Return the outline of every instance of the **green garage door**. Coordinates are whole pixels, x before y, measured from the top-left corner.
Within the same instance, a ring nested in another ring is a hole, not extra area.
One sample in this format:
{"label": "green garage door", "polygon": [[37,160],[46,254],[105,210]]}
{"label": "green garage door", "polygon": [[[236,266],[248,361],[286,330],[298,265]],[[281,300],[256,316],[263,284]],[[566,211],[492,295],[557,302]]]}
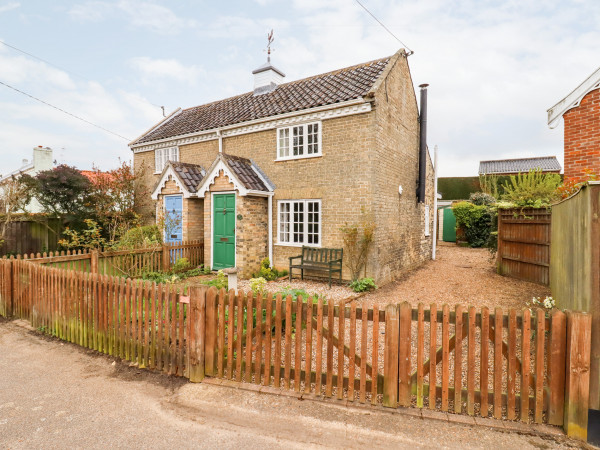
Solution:
{"label": "green garage door", "polygon": [[213,196],[214,205],[213,208],[213,269],[221,269],[235,266],[235,194],[220,194]]}
{"label": "green garage door", "polygon": [[451,208],[444,208],[443,211],[443,241],[448,242],[456,242],[456,221],[455,217]]}

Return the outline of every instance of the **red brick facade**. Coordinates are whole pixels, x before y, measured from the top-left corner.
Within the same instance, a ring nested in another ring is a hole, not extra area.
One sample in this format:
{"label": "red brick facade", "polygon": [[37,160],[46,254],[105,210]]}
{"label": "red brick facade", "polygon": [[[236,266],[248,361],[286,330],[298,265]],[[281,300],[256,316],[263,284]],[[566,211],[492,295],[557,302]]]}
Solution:
{"label": "red brick facade", "polygon": [[565,180],[576,179],[585,176],[585,170],[590,170],[600,175],[600,88],[590,92],[582,98],[580,105],[567,111],[563,116],[564,122],[564,172]]}

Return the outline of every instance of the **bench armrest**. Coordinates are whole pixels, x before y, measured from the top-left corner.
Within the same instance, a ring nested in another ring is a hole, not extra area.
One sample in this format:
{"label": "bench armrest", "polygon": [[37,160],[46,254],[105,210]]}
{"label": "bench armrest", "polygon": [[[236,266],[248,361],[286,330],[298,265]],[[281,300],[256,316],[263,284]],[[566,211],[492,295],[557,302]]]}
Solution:
{"label": "bench armrest", "polygon": [[297,255],[299,256],[295,256],[289,257],[290,264],[291,263],[293,263],[291,262],[295,259],[301,259],[302,257],[302,255]]}

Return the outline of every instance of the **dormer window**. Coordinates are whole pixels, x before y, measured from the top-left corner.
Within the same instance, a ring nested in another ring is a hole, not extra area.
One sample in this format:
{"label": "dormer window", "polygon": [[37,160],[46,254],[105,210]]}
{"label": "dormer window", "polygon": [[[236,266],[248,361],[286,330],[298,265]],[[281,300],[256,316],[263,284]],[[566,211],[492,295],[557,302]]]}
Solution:
{"label": "dormer window", "polygon": [[277,160],[295,159],[321,156],[321,123],[319,122],[304,124],[277,129]]}
{"label": "dormer window", "polygon": [[173,147],[161,148],[155,150],[155,173],[161,173],[166,165],[168,161],[179,161],[179,150],[177,146]]}

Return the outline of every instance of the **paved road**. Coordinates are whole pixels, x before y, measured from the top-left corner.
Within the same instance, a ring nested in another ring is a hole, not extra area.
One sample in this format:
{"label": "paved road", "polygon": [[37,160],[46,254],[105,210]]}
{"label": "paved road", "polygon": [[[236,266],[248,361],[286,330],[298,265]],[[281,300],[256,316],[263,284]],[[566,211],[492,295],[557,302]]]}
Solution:
{"label": "paved road", "polygon": [[569,441],[557,442],[536,437],[421,419],[413,417],[345,407],[327,402],[298,401],[294,398],[263,394],[204,384],[192,384],[180,379],[139,369],[87,350],[40,335],[0,318],[0,448],[95,448],[104,447],[127,448],[300,448],[321,447],[344,448],[510,448],[520,449],[569,447]]}

